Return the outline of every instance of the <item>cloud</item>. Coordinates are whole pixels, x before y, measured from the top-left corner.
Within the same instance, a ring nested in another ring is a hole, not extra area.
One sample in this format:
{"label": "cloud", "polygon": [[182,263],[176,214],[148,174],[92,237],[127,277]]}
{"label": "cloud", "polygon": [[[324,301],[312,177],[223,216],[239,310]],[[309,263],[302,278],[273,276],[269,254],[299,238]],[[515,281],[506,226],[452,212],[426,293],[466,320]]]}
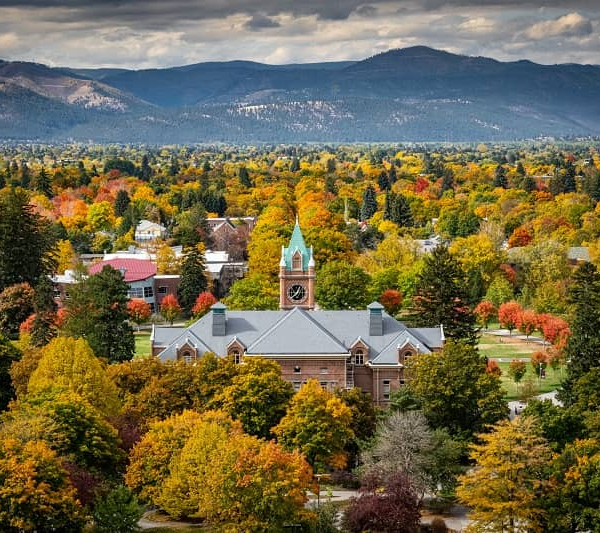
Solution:
{"label": "cloud", "polygon": [[251,31],[260,31],[264,29],[275,28],[280,27],[279,23],[271,18],[260,14],[254,14],[248,21],[244,23],[244,28],[245,28]]}
{"label": "cloud", "polygon": [[529,38],[535,40],[541,40],[550,37],[583,37],[589,35],[593,32],[591,21],[585,18],[577,12],[573,12],[565,15],[553,20],[542,21],[535,24],[526,30],[525,35]]}
{"label": "cloud", "polygon": [[355,11],[356,14],[363,17],[372,17],[377,13],[377,9],[375,6],[369,5],[363,5],[358,7]]}

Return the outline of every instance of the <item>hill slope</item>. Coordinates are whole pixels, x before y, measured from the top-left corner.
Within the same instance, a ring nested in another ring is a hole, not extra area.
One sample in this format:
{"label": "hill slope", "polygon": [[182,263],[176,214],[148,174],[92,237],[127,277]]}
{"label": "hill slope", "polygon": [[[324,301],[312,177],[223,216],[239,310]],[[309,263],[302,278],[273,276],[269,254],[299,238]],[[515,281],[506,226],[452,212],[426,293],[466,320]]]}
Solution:
{"label": "hill slope", "polygon": [[34,63],[0,62],[0,137],[51,140],[69,138],[129,142],[191,142],[214,141],[245,142],[451,141],[506,140],[541,136],[600,135],[600,67],[585,65],[539,65],[528,61],[502,62],[487,58],[462,56],[420,46],[386,52],[361,61],[276,66],[246,61],[212,62],[173,68],[134,71],[118,69],[52,69]]}

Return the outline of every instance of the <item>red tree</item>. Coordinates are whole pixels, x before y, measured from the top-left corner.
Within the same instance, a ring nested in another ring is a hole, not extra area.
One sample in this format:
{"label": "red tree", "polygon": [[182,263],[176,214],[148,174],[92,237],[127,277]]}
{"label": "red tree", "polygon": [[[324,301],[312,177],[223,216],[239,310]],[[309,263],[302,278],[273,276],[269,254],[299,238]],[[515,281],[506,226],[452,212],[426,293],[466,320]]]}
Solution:
{"label": "red tree", "polygon": [[143,300],[139,299],[132,299],[127,302],[127,307],[130,319],[137,325],[139,331],[139,325],[147,321],[150,317],[152,313],[150,305]]}
{"label": "red tree", "polygon": [[496,361],[492,359],[488,359],[486,368],[486,372],[493,375],[497,377],[499,377],[502,375],[502,371],[500,367]]}
{"label": "red tree", "polygon": [[21,333],[31,333],[33,325],[35,318],[35,313],[30,315],[27,319],[20,324],[19,331]]}
{"label": "red tree", "polygon": [[475,307],[474,312],[477,317],[478,321],[487,329],[490,321],[496,314],[497,310],[491,301],[483,300]]}
{"label": "red tree", "polygon": [[548,363],[548,355],[544,352],[537,351],[537,352],[532,353],[530,363],[536,375],[540,377],[541,371],[545,369]]}
{"label": "red tree", "polygon": [[567,322],[559,317],[547,313],[538,315],[538,328],[542,333],[545,340],[559,348],[563,347],[567,340],[570,333],[569,326]]}
{"label": "red tree", "polygon": [[518,326],[519,331],[524,334],[528,337],[536,329],[538,321],[537,314],[532,309],[527,309],[522,311],[520,323],[519,322]]}
{"label": "red tree", "polygon": [[386,289],[380,296],[379,301],[384,307],[387,313],[391,315],[395,315],[399,310],[402,303],[402,295],[399,291],[392,289]]}
{"label": "red tree", "polygon": [[501,326],[509,330],[509,333],[512,334],[512,331],[519,326],[521,319],[522,309],[519,303],[515,301],[510,301],[500,305],[498,312],[498,316]]}
{"label": "red tree", "polygon": [[210,291],[206,291],[199,294],[196,300],[195,304],[192,308],[192,314],[195,318],[199,318],[205,315],[211,307],[213,305],[218,301]]}
{"label": "red tree", "polygon": [[178,302],[177,298],[173,295],[168,294],[162,301],[161,306],[161,312],[165,318],[172,325],[174,320],[181,312],[181,307]]}
{"label": "red tree", "polygon": [[508,244],[509,248],[526,246],[533,240],[533,237],[528,229],[522,226],[520,226],[514,230],[512,234],[508,240]]}

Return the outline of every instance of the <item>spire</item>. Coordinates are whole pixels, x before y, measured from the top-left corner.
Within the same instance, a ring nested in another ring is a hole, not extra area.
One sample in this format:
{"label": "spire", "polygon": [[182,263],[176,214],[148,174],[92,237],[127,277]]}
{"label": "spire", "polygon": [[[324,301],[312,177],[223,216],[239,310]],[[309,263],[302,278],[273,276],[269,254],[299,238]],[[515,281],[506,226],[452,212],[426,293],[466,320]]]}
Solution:
{"label": "spire", "polygon": [[[292,270],[292,260],[295,253],[300,252],[302,259],[302,270],[307,270],[310,257],[309,251],[306,246],[299,224],[297,216],[296,218],[296,222],[288,247],[283,250],[283,258],[285,261],[286,270]],[[283,266],[281,261],[279,265]]]}

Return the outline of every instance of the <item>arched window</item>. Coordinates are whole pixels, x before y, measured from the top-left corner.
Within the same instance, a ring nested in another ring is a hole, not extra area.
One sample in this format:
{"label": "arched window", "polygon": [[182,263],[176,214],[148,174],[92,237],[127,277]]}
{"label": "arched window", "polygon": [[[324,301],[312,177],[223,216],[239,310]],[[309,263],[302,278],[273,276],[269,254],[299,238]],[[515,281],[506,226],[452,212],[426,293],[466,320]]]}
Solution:
{"label": "arched window", "polygon": [[364,365],[364,351],[361,349],[363,348],[359,348],[355,350],[354,355],[355,364],[358,365]]}
{"label": "arched window", "polygon": [[185,350],[182,354],[181,356],[187,364],[190,364],[193,360],[193,355],[189,350]]}
{"label": "arched window", "polygon": [[302,270],[302,258],[301,253],[297,252],[293,255],[292,262],[292,266],[293,270]]}
{"label": "arched window", "polygon": [[234,363],[236,364],[240,364],[241,360],[241,358],[240,351],[237,349],[233,349],[231,353],[232,356],[233,354]]}
{"label": "arched window", "polygon": [[408,350],[404,352],[403,357],[404,361],[408,360],[408,359],[414,355],[413,352]]}

